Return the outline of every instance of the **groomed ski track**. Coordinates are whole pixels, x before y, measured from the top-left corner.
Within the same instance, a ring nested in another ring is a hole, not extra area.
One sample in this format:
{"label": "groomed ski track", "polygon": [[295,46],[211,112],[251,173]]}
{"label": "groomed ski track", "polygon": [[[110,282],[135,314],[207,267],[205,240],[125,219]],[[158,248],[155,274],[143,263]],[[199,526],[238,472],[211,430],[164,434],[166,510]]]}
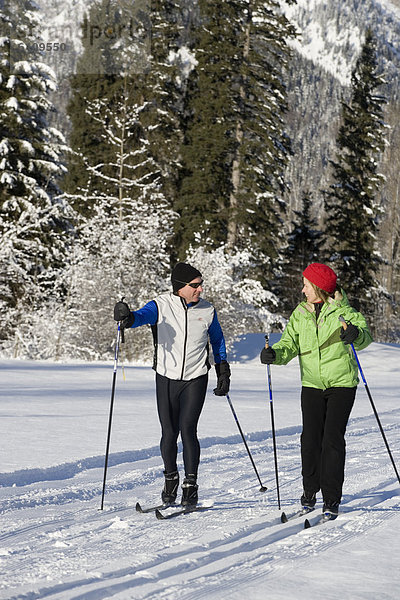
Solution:
{"label": "groomed ski track", "polygon": [[[199,487],[201,500],[212,505],[209,510],[159,522],[153,513],[140,514],[134,509],[137,500],[144,506],[157,503],[162,485],[161,466],[157,446],[113,454],[108,478],[104,511],[99,511],[103,462],[102,455],[38,469],[23,469],[1,474],[0,503],[0,598],[6,600],[64,599],[85,600],[114,599],[154,600],[241,599],[247,595],[253,600],[304,599],[321,592],[325,599],[395,600],[400,584],[398,561],[400,522],[400,490],[373,415],[354,417],[349,426],[345,493],[338,520],[303,531],[304,517],[281,524],[276,498],[271,437],[268,428],[248,435],[250,449],[268,492],[261,493],[242,441],[231,426],[232,436],[203,438]],[[301,484],[299,460],[299,426],[277,428],[277,441],[282,508],[289,513],[297,508]],[[393,408],[380,413],[395,456],[400,456],[400,407],[393,397]],[[317,510],[308,516],[311,522],[320,514],[321,500],[319,496]]]}
{"label": "groomed ski track", "polygon": [[[287,569],[303,571],[324,554],[350,551],[363,553],[364,543],[372,536],[379,540],[379,530],[388,527],[398,528],[400,520],[400,502],[399,491],[388,468],[372,477],[366,464],[364,470],[350,466],[348,477],[354,477],[353,491],[345,496],[340,517],[316,530],[302,531],[304,517],[281,525],[275,499],[275,489],[268,490],[266,497],[259,494],[257,486],[248,486],[247,456],[239,443],[213,445],[203,451],[202,496],[215,502],[207,512],[188,515],[169,522],[158,522],[152,513],[142,515],[135,512],[136,497],[151,499],[161,486],[156,459],[123,464],[112,470],[105,511],[99,511],[99,493],[100,469],[83,470],[71,480],[61,480],[12,488],[13,499],[1,501],[2,527],[0,538],[0,564],[4,567],[0,597],[5,599],[66,598],[83,599],[116,598],[155,599],[240,598],[245,587],[261,590],[255,597],[262,598],[262,588],[287,577]],[[285,504],[296,504],[300,482],[286,455],[281,474]],[[270,456],[253,444],[252,451],[263,473],[270,473]],[[278,434],[281,444],[296,464],[297,443],[291,443],[292,436]],[[390,549],[381,548],[382,552],[390,555]],[[220,489],[228,490],[222,498]],[[379,446],[378,435],[372,437]],[[349,598],[358,597],[353,590]],[[361,484],[368,480],[367,488]]]}

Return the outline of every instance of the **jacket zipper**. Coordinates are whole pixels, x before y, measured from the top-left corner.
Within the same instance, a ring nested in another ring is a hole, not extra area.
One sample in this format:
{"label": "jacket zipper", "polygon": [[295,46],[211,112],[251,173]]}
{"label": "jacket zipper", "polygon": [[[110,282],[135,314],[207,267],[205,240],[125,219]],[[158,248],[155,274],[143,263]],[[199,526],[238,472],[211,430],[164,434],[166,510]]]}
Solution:
{"label": "jacket zipper", "polygon": [[187,332],[188,318],[187,316],[188,312],[188,308],[184,300],[182,299],[181,298],[182,303],[185,313],[185,331],[183,349],[182,370],[180,379],[183,380],[185,366],[186,358],[187,337]]}

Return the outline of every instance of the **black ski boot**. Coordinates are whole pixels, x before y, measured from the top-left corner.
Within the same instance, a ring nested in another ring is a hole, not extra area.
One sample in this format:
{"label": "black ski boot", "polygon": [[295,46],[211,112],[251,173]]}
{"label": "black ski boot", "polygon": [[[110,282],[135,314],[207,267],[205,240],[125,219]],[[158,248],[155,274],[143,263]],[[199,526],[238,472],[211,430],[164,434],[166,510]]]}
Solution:
{"label": "black ski boot", "polygon": [[184,479],[182,486],[182,494],[181,505],[187,507],[193,507],[197,505],[198,499],[198,486],[196,483],[196,476],[189,476]]}
{"label": "black ski boot", "polygon": [[177,494],[179,483],[179,475],[177,471],[172,472],[167,474],[164,470],[165,482],[164,487],[161,494],[162,502],[165,504],[171,504],[175,502]]}
{"label": "black ski boot", "polygon": [[328,501],[324,501],[323,508],[323,514],[328,515],[332,518],[336,518],[338,516],[339,510],[340,501],[330,501],[326,500]]}
{"label": "black ski boot", "polygon": [[303,507],[310,509],[314,508],[316,501],[316,493],[314,492],[310,492],[305,490],[302,495],[300,500]]}

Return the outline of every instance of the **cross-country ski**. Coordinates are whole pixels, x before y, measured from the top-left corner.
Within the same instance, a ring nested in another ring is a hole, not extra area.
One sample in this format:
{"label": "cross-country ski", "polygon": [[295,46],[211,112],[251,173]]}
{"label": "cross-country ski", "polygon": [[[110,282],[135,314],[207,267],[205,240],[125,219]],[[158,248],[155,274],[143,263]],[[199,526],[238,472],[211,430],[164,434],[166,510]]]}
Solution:
{"label": "cross-country ski", "polygon": [[135,508],[137,512],[144,514],[152,512],[154,512],[157,510],[162,510],[174,505],[168,504],[164,504],[164,503],[151,506],[147,506],[143,507],[142,506],[139,502],[137,502]]}
{"label": "cross-country ski", "polygon": [[211,508],[208,506],[203,506],[197,505],[199,506],[193,506],[189,507],[181,508],[175,511],[167,512],[161,510],[155,509],[155,515],[158,520],[166,520],[177,517],[179,516],[197,512],[203,512]]}
{"label": "cross-country ski", "polygon": [[291,520],[299,518],[308,514],[314,510],[313,508],[302,507],[293,513],[289,513],[287,514],[283,511],[280,518],[282,523],[286,523]]}
{"label": "cross-country ski", "polygon": [[336,520],[338,515],[334,515],[331,513],[323,513],[323,514],[313,521],[308,520],[310,519],[305,519],[304,524],[304,529],[308,529],[312,527]]}

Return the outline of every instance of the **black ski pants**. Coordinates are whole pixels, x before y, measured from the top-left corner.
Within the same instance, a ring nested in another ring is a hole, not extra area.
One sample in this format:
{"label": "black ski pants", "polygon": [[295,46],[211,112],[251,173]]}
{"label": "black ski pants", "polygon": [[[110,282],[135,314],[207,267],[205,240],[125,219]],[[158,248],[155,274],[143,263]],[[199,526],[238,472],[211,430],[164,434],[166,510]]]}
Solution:
{"label": "black ski pants", "polygon": [[356,388],[333,387],[325,390],[306,387],[302,387],[301,404],[303,420],[303,430],[301,436],[301,449],[303,484],[305,492],[317,492],[321,489],[324,501],[328,503],[341,501],[344,477],[345,459],[345,433],[349,417],[355,400]]}
{"label": "black ski pants", "polygon": [[157,408],[162,431],[160,446],[161,453],[164,463],[165,472],[170,473],[177,470],[177,440],[180,432],[183,448],[183,458],[186,477],[190,475],[197,477],[198,468],[200,457],[200,446],[197,435],[197,425],[204,404],[208,380],[208,373],[192,380],[183,381],[170,379],[157,373],[156,380]]}

